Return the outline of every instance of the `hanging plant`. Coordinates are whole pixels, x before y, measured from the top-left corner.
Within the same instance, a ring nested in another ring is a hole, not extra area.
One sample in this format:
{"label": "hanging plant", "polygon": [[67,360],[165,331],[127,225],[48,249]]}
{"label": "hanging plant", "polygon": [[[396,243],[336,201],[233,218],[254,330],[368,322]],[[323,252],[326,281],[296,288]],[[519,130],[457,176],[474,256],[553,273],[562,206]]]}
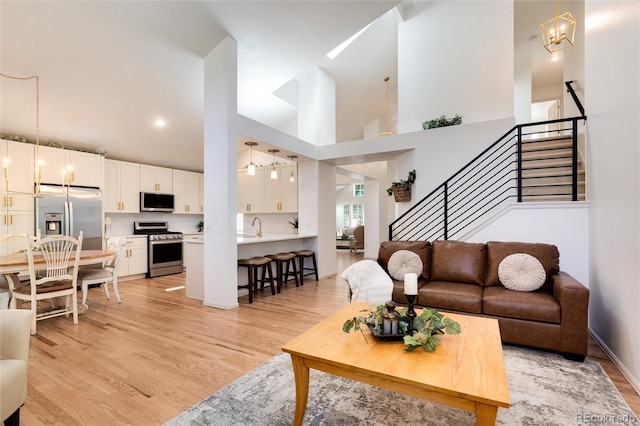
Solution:
{"label": "hanging plant", "polygon": [[415,169],[408,173],[408,178],[405,180],[401,180],[397,182],[392,182],[391,186],[386,189],[388,196],[394,195],[396,203],[397,202],[411,201],[411,189],[412,185],[415,181],[416,177],[416,173]]}

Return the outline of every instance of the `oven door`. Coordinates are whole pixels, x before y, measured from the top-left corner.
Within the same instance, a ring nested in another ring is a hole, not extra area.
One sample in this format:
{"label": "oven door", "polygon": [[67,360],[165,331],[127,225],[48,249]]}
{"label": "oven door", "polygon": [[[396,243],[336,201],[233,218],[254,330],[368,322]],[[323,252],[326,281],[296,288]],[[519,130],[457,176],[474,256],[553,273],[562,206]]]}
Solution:
{"label": "oven door", "polygon": [[162,240],[160,241],[149,241],[149,269],[148,276],[152,277],[157,276],[175,273],[181,273],[183,269],[183,245],[181,240]]}

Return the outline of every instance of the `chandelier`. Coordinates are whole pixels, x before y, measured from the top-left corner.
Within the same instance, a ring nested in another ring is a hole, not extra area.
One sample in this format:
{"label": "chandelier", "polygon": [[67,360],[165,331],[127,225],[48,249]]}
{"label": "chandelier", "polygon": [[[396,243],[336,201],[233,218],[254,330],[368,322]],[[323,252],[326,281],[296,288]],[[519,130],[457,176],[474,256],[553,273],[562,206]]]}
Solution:
{"label": "chandelier", "polygon": [[[34,191],[31,195],[37,198],[43,197],[40,192],[41,180],[41,168],[42,164],[39,158],[39,135],[40,115],[39,106],[40,102],[39,77],[38,75],[34,75],[26,77],[19,77],[6,74],[0,72],[0,76],[8,79],[24,81],[29,80],[35,80],[36,97],[35,101],[36,115],[36,136],[34,158],[34,176],[35,186]],[[17,191],[13,191],[9,189],[9,172],[10,162],[8,158],[3,158],[3,170],[5,189],[8,194],[26,194],[28,193]]]}
{"label": "chandelier", "polygon": [[386,84],[386,107],[385,120],[386,130],[383,131],[379,133],[379,136],[386,136],[393,135],[393,132],[390,127],[389,105],[389,77],[387,76],[384,80]]}
{"label": "chandelier", "polygon": [[556,16],[540,24],[543,40],[544,47],[551,53],[564,49],[573,45],[575,33],[576,21],[570,12],[560,14],[560,9],[559,0],[557,3]]}

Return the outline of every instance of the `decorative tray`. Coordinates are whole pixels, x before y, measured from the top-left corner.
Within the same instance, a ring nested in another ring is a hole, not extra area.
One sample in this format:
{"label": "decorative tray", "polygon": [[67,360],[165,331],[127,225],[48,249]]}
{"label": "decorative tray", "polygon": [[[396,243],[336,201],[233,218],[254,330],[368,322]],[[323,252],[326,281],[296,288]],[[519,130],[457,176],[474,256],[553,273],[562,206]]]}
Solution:
{"label": "decorative tray", "polygon": [[383,341],[403,341],[405,335],[403,334],[384,334],[380,333],[377,331],[375,331],[375,326],[374,324],[366,323],[372,334],[376,339]]}

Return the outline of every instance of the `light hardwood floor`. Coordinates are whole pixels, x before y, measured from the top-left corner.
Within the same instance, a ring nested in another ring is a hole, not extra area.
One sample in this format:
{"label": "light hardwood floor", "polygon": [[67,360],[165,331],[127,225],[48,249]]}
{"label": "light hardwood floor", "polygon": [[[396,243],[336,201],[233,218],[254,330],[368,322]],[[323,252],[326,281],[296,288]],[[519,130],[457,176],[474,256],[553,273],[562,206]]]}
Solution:
{"label": "light hardwood floor", "polygon": [[[64,317],[38,322],[38,335],[32,336],[30,352],[28,399],[21,412],[22,425],[160,425],[281,352],[282,345],[348,302],[346,283],[335,276],[318,281],[306,280],[304,286],[297,288],[291,283],[278,295],[272,297],[269,290],[260,291],[251,305],[242,297],[238,309],[222,310],[205,307],[199,301],[186,298],[184,289],[173,291],[166,290],[186,283],[184,274],[120,283],[121,305],[113,298],[108,302],[99,288],[90,289],[88,298],[89,310],[75,326]],[[590,341],[589,358],[600,362],[636,414],[640,416],[640,398],[595,342]],[[361,259],[361,255],[342,250],[337,252],[338,271]]]}

